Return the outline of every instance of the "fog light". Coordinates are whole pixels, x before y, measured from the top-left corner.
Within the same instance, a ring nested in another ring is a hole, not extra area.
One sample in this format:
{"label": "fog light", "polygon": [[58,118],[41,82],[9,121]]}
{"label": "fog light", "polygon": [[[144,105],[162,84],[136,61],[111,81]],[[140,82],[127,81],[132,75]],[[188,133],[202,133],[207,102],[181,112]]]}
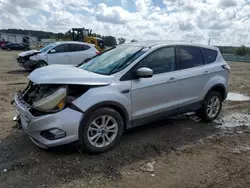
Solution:
{"label": "fog light", "polygon": [[63,131],[59,129],[55,128],[53,129],[52,129],[44,131],[41,132],[41,136],[43,136],[45,138],[49,140],[54,140],[62,138],[66,136],[66,132]]}
{"label": "fog light", "polygon": [[13,118],[13,121],[19,121],[20,119],[20,115],[19,114],[17,115]]}

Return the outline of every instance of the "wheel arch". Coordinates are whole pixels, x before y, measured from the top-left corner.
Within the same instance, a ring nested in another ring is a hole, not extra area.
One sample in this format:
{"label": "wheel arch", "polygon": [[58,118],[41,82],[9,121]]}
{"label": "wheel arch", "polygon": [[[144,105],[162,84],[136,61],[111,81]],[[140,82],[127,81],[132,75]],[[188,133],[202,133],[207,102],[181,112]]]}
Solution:
{"label": "wheel arch", "polygon": [[227,98],[227,94],[225,86],[222,84],[216,84],[212,86],[207,92],[204,98],[205,99],[209,93],[213,92],[211,91],[216,91],[220,93],[223,101]]}
{"label": "wheel arch", "polygon": [[124,122],[124,129],[126,129],[131,128],[131,124],[129,120],[129,114],[126,109],[123,105],[117,102],[113,101],[105,101],[98,103],[92,106],[84,112],[84,114],[80,122],[79,129],[79,138],[83,137],[82,136],[82,127],[84,126],[84,122],[86,121],[88,117],[91,113],[92,112],[100,108],[111,108],[117,111],[121,116]]}
{"label": "wheel arch", "polygon": [[48,63],[44,60],[39,60],[38,59],[37,64],[40,63],[46,63],[48,66]]}

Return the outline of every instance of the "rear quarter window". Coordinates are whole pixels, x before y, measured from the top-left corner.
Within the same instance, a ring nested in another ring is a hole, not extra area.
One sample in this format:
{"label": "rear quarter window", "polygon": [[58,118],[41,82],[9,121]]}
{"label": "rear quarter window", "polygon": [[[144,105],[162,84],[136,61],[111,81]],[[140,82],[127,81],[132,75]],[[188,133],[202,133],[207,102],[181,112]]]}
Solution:
{"label": "rear quarter window", "polygon": [[218,52],[215,50],[205,48],[201,48],[202,54],[203,54],[204,64],[209,64],[215,62],[217,57]]}

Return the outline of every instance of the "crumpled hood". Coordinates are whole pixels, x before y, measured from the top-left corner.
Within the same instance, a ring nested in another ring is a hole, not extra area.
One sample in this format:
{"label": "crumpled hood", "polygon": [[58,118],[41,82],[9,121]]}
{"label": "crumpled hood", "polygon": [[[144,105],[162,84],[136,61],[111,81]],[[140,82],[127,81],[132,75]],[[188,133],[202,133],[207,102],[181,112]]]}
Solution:
{"label": "crumpled hood", "polygon": [[35,53],[39,53],[41,51],[35,50],[30,50],[28,51],[22,52],[17,55],[20,57],[25,57],[23,56],[31,55]]}
{"label": "crumpled hood", "polygon": [[111,83],[113,79],[113,76],[109,76],[103,75],[98,74],[83,70],[74,66],[64,65],[50,65],[45,67],[39,68],[35,70],[28,76],[29,80],[37,84],[66,84],[87,85],[107,85]]}

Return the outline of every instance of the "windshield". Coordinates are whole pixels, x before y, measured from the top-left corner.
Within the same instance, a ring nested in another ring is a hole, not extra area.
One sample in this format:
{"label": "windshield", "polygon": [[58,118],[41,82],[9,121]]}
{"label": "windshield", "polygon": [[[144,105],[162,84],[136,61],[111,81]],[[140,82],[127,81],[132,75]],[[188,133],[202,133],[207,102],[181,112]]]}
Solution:
{"label": "windshield", "polygon": [[85,64],[81,65],[79,68],[92,72],[100,74],[109,75],[118,72],[128,66],[133,60],[137,58],[144,53],[146,52],[142,51],[141,52],[142,47],[128,46],[119,46],[96,57],[90,60]]}
{"label": "windshield", "polygon": [[40,52],[44,53],[45,52],[49,50],[55,46],[55,44],[50,44],[44,47],[45,48],[40,49]]}

